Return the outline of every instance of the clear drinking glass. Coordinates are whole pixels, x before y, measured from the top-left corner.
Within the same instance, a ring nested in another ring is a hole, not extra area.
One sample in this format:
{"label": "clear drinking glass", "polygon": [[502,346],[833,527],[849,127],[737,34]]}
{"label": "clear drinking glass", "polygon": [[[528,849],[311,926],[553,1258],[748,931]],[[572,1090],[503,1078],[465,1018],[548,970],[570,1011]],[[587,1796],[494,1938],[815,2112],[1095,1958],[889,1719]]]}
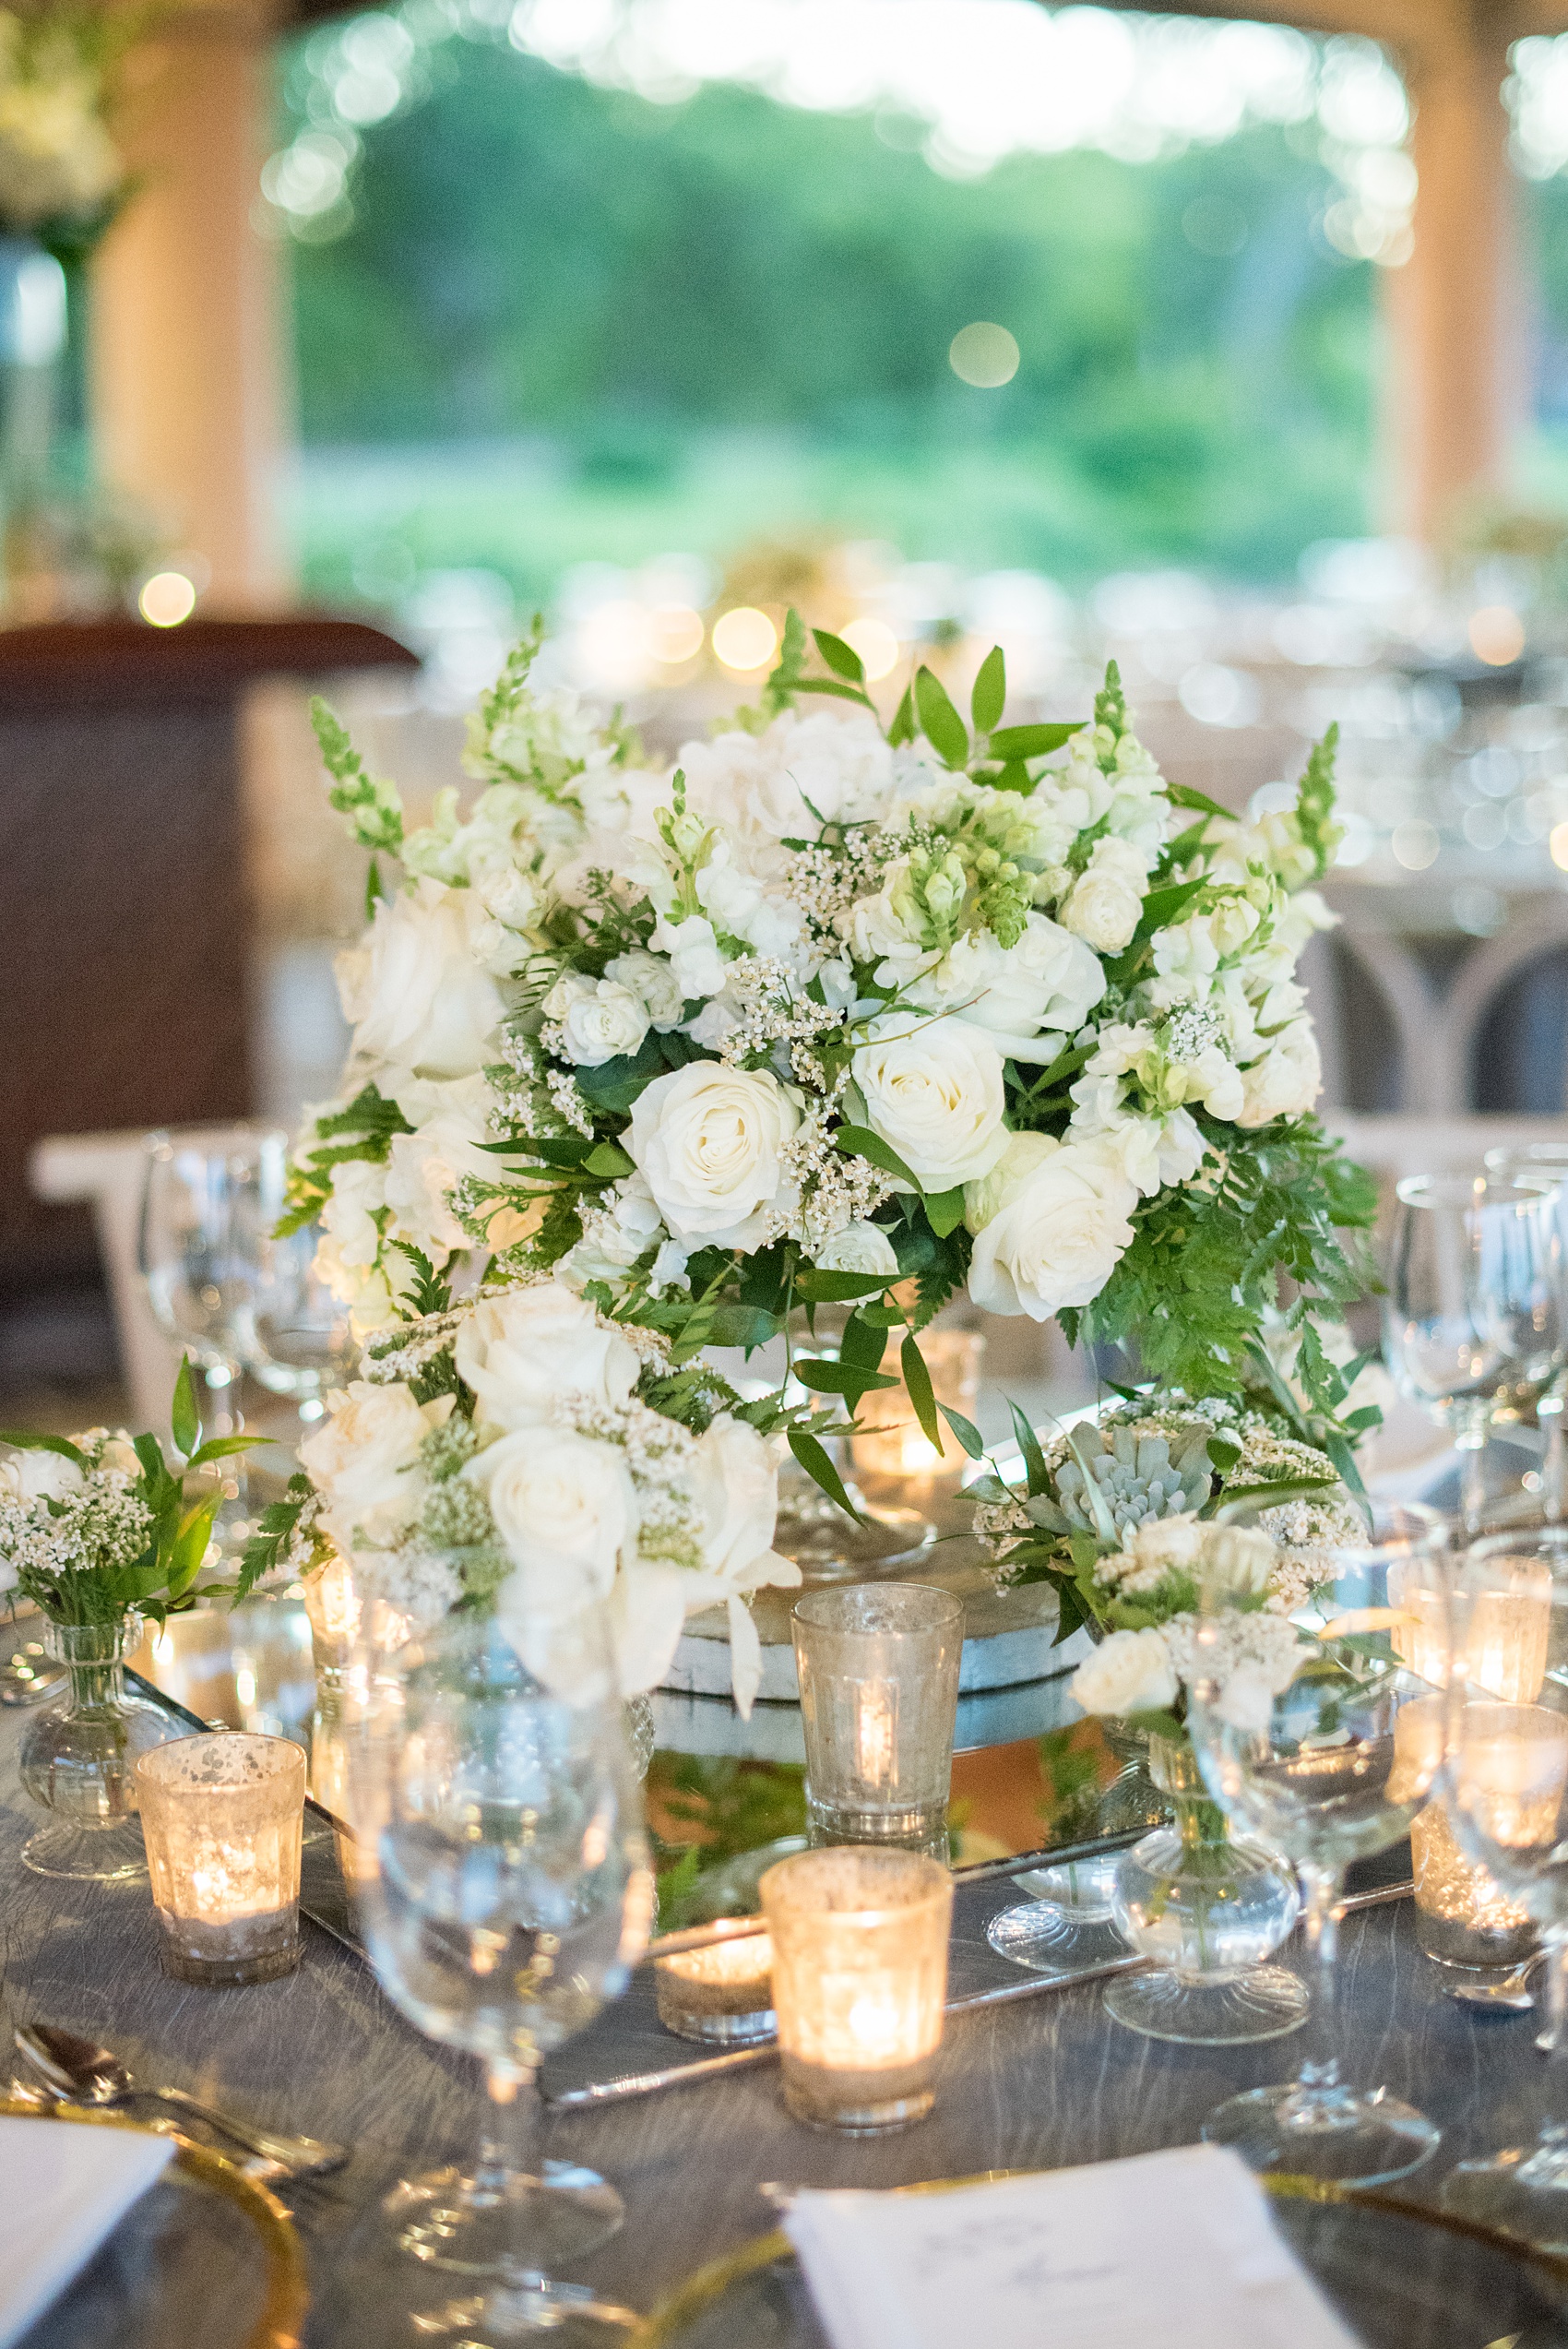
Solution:
{"label": "clear drinking glass", "polygon": [[340,1385],[350,1373],[356,1354],[348,1309],[315,1268],[322,1228],[315,1223],[278,1237],[278,1227],[285,1213],[290,1144],[280,1132],[262,1137],[254,1188],[242,1195],[238,1216],[251,1226],[244,1246],[255,1267],[251,1293],[237,1319],[236,1334],[245,1366],[267,1390],[293,1399],[304,1435],[324,1414],[323,1394]]}
{"label": "clear drinking glass", "polygon": [[1542,1190],[1540,1181],[1462,1174],[1410,1176],[1400,1182],[1384,1311],[1385,1352],[1399,1390],[1452,1429],[1463,1460],[1462,1508],[1467,1529],[1478,1531],[1484,1505],[1484,1449],[1492,1414],[1501,1406],[1532,1401],[1558,1377],[1568,1352],[1568,1277],[1554,1192]]}
{"label": "clear drinking glass", "polygon": [[[1564,1431],[1564,1412],[1568,1405],[1568,1371],[1561,1370],[1537,1400],[1537,1413],[1544,1441],[1541,1474],[1543,1512],[1548,1522],[1561,1522],[1568,1512],[1568,1444]],[[1568,1142],[1539,1141],[1487,1151],[1484,1162],[1489,1175],[1510,1179],[1559,1194],[1555,1207],[1561,1229],[1563,1209],[1561,1187],[1568,1179]]]}
{"label": "clear drinking glass", "polygon": [[1230,1816],[1295,1863],[1301,1879],[1309,1947],[1318,1963],[1313,2053],[1294,2081],[1231,2097],[1210,2113],[1202,2130],[1206,2140],[1234,2145],[1253,2168],[1368,2185],[1405,2175],[1431,2155],[1440,2133],[1420,2113],[1385,2092],[1353,2089],[1340,2078],[1341,2019],[1336,2007],[1336,1912],[1348,1863],[1383,1851],[1406,1834],[1428,1795],[1438,1764],[1430,1752],[1422,1768],[1396,1754],[1400,1711],[1442,1687],[1441,1647],[1427,1612],[1425,1640],[1413,1656],[1400,1653],[1405,1591],[1410,1579],[1435,1589],[1443,1528],[1431,1511],[1403,1508],[1380,1512],[1365,1546],[1324,1553],[1324,1577],[1291,1619],[1299,1645],[1289,1683],[1271,1699],[1267,1675],[1244,1668],[1268,1618],[1254,1593],[1217,1583],[1200,1593],[1199,1676],[1189,1704],[1188,1724],[1199,1765],[1214,1798]]}
{"label": "clear drinking glass", "polygon": [[[1463,1858],[1481,1867],[1502,1901],[1531,1916],[1543,1933],[1554,1975],[1550,2004],[1560,2015],[1568,1948],[1568,1527],[1553,1525],[1480,1541],[1447,1560],[1448,1642],[1455,1660],[1447,1692],[1442,1794],[1453,1838]],[[1443,2184],[1445,2206],[1568,2253],[1568,2034],[1558,2029],[1550,2043],[1542,2121],[1534,2143],[1459,2164]]]}
{"label": "clear drinking glass", "polygon": [[[240,1123],[232,1127],[160,1131],[149,1136],[138,1235],[138,1267],[154,1318],[201,1369],[208,1393],[202,1431],[208,1437],[235,1435],[243,1430],[238,1389],[244,1365],[244,1327],[253,1306],[257,1275],[258,1196],[264,1150],[286,1139],[261,1127]],[[233,1546],[249,1533],[247,1481],[244,1454],[222,1462],[223,1497],[214,1530],[216,1542]]]}
{"label": "clear drinking glass", "polygon": [[806,1795],[810,1835],[816,1844],[882,1843],[946,1857],[953,1739],[963,1639],[963,1604],[950,1593],[922,1584],[871,1583],[807,1592],[794,1605],[792,1626],[806,1753]]}
{"label": "clear drinking glass", "polygon": [[533,1679],[491,1620],[453,1616],[386,1662],[351,1738],[350,1795],[365,1867],[357,1893],[372,1962],[391,2000],[425,2035],[479,2057],[490,2099],[477,2158],[469,2172],[443,2169],[405,2181],[384,2205],[399,2248],[419,2260],[491,2286],[416,2320],[422,2333],[455,2333],[474,2348],[595,2314],[593,2294],[552,2279],[553,2266],[594,2248],[621,2224],[621,2198],[589,2170],[540,2162],[537,2074],[542,2059],[585,2026],[622,1988],[647,1938],[654,1897],[635,1777],[607,1669],[583,1701],[567,1702]]}

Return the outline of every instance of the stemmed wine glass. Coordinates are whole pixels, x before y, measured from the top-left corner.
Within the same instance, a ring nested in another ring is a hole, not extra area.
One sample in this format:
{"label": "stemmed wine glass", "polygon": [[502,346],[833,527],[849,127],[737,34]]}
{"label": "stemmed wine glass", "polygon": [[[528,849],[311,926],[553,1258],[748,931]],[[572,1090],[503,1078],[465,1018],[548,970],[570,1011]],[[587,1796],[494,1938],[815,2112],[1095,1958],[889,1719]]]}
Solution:
{"label": "stemmed wine glass", "polygon": [[1550,1526],[1481,1540],[1446,1561],[1447,1643],[1454,1659],[1446,1701],[1442,1795],[1458,1861],[1477,1871],[1472,1893],[1506,1926],[1536,1920],[1548,1945],[1557,2029],[1550,2041],[1545,2117],[1533,2145],[1460,2164],[1443,2183],[1445,2206],[1563,2252],[1568,2249],[1568,2033],[1561,2027],[1564,1972],[1568,1967],[1568,1527]]}
{"label": "stemmed wine glass", "polygon": [[1568,1358],[1568,1277],[1554,1191],[1542,1189],[1540,1181],[1495,1174],[1411,1176],[1400,1181],[1383,1322],[1388,1363],[1400,1390],[1452,1428],[1463,1461],[1461,1507],[1467,1532],[1479,1531],[1485,1503],[1484,1450],[1492,1413],[1502,1404],[1532,1400],[1550,1386]]}
{"label": "stemmed wine glass", "polygon": [[1434,2149],[1440,2133],[1421,2113],[1379,2088],[1367,2093],[1340,2079],[1341,2019],[1336,2007],[1336,1911],[1348,1862],[1382,1852],[1407,1833],[1440,1765],[1439,1743],[1401,1735],[1401,1713],[1442,1688],[1440,1604],[1417,1609],[1420,1636],[1407,1636],[1409,1586],[1434,1592],[1443,1524],[1430,1509],[1391,1508],[1377,1514],[1365,1545],[1326,1553],[1324,1576],[1290,1621],[1298,1642],[1289,1683],[1271,1697],[1280,1676],[1248,1662],[1268,1623],[1254,1592],[1216,1582],[1200,1592],[1202,1616],[1188,1724],[1198,1763],[1213,1797],[1232,1818],[1294,1862],[1301,1879],[1308,1944],[1318,1966],[1317,1996],[1310,2026],[1317,2044],[1294,2081],[1230,2097],[1209,2113],[1202,2133],[1207,2141],[1233,2145],[1253,2167],[1362,2186],[1390,2180],[1415,2169]]}
{"label": "stemmed wine glass", "polygon": [[[237,1400],[244,1356],[243,1332],[256,1284],[257,1194],[264,1151],[281,1145],[287,1138],[253,1125],[161,1131],[149,1135],[138,1232],[138,1267],[154,1318],[203,1371],[208,1400],[203,1433],[232,1436],[244,1428]],[[247,1481],[243,1457],[225,1463],[224,1498],[214,1528],[220,1543],[242,1543],[249,1530]]]}
{"label": "stemmed wine glass", "polygon": [[623,1988],[649,1933],[654,1895],[636,1780],[608,1668],[573,1675],[573,1700],[533,1678],[491,1618],[454,1615],[380,1664],[350,1738],[350,1795],[362,1870],[358,1897],[372,1963],[393,2004],[429,2038],[475,2054],[483,2065],[490,2103],[476,2161],[467,2174],[443,2169],[404,2181],[383,2205],[399,2250],[489,2288],[416,2319],[422,2333],[455,2332],[469,2349],[578,2319],[631,2322],[583,2287],[554,2281],[551,2269],[604,2241],[622,2222],[621,2198],[591,2171],[540,2162],[537,2073],[543,2057],[582,2029]]}
{"label": "stemmed wine glass", "polygon": [[[1568,1407],[1568,1372],[1561,1370],[1537,1401],[1537,1413],[1544,1440],[1541,1474],[1544,1515],[1549,1522],[1560,1522],[1568,1513],[1568,1442],[1565,1438],[1564,1413]],[[1489,1174],[1526,1183],[1547,1193],[1558,1193],[1556,1203],[1560,1230],[1562,1221],[1562,1186],[1568,1181],[1568,1142],[1540,1141],[1490,1150],[1483,1161]]]}
{"label": "stemmed wine glass", "polygon": [[244,1246],[254,1268],[251,1293],[236,1321],[236,1337],[247,1369],[267,1391],[293,1399],[303,1435],[324,1415],[323,1393],[340,1384],[352,1365],[355,1351],[348,1309],[315,1267],[322,1232],[315,1223],[279,1234],[285,1217],[289,1149],[287,1137],[276,1131],[261,1137],[255,1185],[238,1201],[238,1212],[246,1232]]}

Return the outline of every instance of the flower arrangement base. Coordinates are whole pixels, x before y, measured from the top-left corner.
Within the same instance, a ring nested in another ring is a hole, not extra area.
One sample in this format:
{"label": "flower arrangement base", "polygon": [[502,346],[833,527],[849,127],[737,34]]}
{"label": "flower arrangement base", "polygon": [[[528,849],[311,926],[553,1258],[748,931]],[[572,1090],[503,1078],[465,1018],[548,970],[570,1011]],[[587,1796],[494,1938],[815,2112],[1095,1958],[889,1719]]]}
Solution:
{"label": "flower arrangement base", "polygon": [[1263,1963],[1289,1934],[1300,1911],[1300,1896],[1293,1875],[1279,1858],[1255,1841],[1232,1839],[1227,1816],[1208,1797],[1189,1745],[1157,1735],[1150,1738],[1150,1776],[1173,1805],[1175,1818],[1119,1855],[1112,1902],[1113,1923],[1129,1946],[1156,1961],[1154,1970],[1108,1984],[1102,2001],[1113,2019],[1147,2036],[1193,2045],[1241,2044],[1283,2036],[1302,2025],[1309,2010],[1309,1993],[1292,1972]]}
{"label": "flower arrangement base", "polygon": [[23,1847],[22,1863],[30,1872],[46,1878],[89,1882],[113,1882],[147,1877],[148,1871],[139,1827],[134,1821],[100,1830],[79,1829],[60,1823],[37,1830]]}
{"label": "flower arrangement base", "polygon": [[136,1762],[144,1752],[184,1734],[180,1725],[156,1705],[125,1691],[123,1661],[141,1641],[141,1619],[133,1616],[123,1622],[66,1626],[47,1623],[42,1633],[47,1654],[66,1667],[69,1682],[63,1700],[50,1705],[30,1723],[20,1752],[20,1776],[29,1795],[55,1815],[24,1847],[22,1861],[35,1874],[75,1880],[113,1882],[147,1873],[133,1783]]}
{"label": "flower arrangement base", "polygon": [[999,1954],[1028,1970],[1049,1973],[1073,1971],[1111,1960],[1127,1948],[1113,1921],[1112,1902],[1120,1853],[1108,1853],[1029,1872],[1015,1880],[1035,1897],[994,1916],[986,1929],[989,1945]]}
{"label": "flower arrangement base", "polygon": [[778,1514],[773,1541],[774,1550],[801,1567],[803,1588],[864,1580],[908,1566],[929,1550],[937,1539],[938,1528],[921,1508],[894,1505],[870,1507],[852,1484],[847,1487],[851,1502],[862,1512],[862,1522],[853,1520],[800,1469],[790,1464],[780,1473]]}

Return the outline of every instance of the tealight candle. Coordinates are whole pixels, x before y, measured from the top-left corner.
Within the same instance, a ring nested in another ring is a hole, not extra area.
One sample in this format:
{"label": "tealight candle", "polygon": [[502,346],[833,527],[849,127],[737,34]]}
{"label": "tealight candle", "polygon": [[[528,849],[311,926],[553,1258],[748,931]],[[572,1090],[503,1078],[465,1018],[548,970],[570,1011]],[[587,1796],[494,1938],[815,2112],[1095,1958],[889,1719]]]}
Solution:
{"label": "tealight candle", "polygon": [[[922,1428],[906,1386],[869,1395],[862,1409],[869,1426],[851,1440],[856,1476],[918,1482],[934,1489],[944,1481],[956,1486],[967,1465],[967,1457],[952,1434],[945,1434],[940,1454]],[[919,1343],[937,1400],[972,1419],[977,1403],[985,1339],[981,1333],[959,1330],[922,1331]]]}
{"label": "tealight candle", "polygon": [[948,1869],[921,1854],[854,1846],[805,1852],[779,1862],[762,1875],[759,1890],[773,1946],[773,1985],[786,2106],[795,2117],[814,2127],[860,2135],[899,2129],[925,2117],[933,2104],[932,2075],[943,2031],[953,1885]]}
{"label": "tealight candle", "polygon": [[154,1901],[161,1927],[161,1961],[165,1973],[201,1985],[268,1981],[291,1971],[299,1961],[298,1914],[306,1766],[303,1749],[285,1739],[235,1733],[219,1733],[175,1740],[143,1756],[137,1765],[137,1793]]}
{"label": "tealight candle", "polygon": [[772,2038],[776,2028],[771,1979],[772,1950],[769,1935],[754,1932],[706,1948],[658,1960],[655,1966],[657,2005],[660,2022],[674,2034],[696,2041],[741,2044]]}
{"label": "tealight candle", "polygon": [[[1531,1704],[1538,1696],[1545,1680],[1551,1623],[1552,1577],[1547,1562],[1523,1556],[1489,1559],[1483,1569],[1467,1568],[1456,1592],[1456,1608],[1465,1619],[1464,1658],[1468,1684],[1474,1689],[1510,1703]],[[1390,1570],[1390,1595],[1399,1608],[1391,1631],[1395,1652],[1417,1675],[1437,1688],[1446,1682],[1447,1611],[1443,1593],[1430,1581],[1431,1567],[1421,1560],[1402,1568],[1403,1582]]]}
{"label": "tealight candle", "polygon": [[[1452,1732],[1460,1800],[1498,1842],[1520,1846],[1551,1842],[1568,1771],[1568,1721],[1541,1708],[1497,1703],[1465,1707],[1462,1729]],[[1536,1945],[1537,1930],[1527,1909],[1509,1897],[1484,1866],[1467,1857],[1460,1848],[1443,1806],[1434,1802],[1417,1814],[1410,1830],[1419,1942],[1437,1963],[1467,1968],[1493,1968],[1516,1964]],[[1402,1708],[1395,1723],[1395,1761],[1388,1792],[1430,1783],[1441,1759],[1444,1735],[1443,1699],[1434,1697]]]}

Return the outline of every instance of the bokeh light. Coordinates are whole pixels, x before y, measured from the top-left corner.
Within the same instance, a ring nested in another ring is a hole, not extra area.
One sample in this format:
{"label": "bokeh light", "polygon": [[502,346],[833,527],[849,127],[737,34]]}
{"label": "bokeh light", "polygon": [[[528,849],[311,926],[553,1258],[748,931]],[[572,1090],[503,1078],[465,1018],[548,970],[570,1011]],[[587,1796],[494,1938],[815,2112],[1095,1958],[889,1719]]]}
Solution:
{"label": "bokeh light", "polygon": [[173,627],[185,621],[196,608],[196,591],[193,582],[181,571],[168,570],[154,574],[143,585],[138,599],[139,611],[146,621],[158,627]]}
{"label": "bokeh light", "polygon": [[1520,615],[1508,605],[1489,605],[1477,610],[1470,617],[1467,633],[1471,648],[1479,659],[1489,665],[1507,666],[1518,659],[1526,644],[1526,630]]}
{"label": "bokeh light", "polygon": [[954,373],[973,388],[996,388],[1009,382],[1017,372],[1020,360],[1019,347],[1014,336],[1004,328],[992,322],[978,321],[963,328],[952,340],[948,358]]}
{"label": "bokeh light", "polygon": [[683,603],[656,606],[649,617],[650,644],[654,658],[662,664],[675,667],[691,660],[701,650],[707,630],[700,613]]}
{"label": "bokeh light", "polygon": [[1561,870],[1568,872],[1568,822],[1557,824],[1552,829],[1549,838],[1549,851],[1553,864]]}
{"label": "bokeh light", "polygon": [[712,634],[713,653],[726,668],[743,674],[763,668],[772,658],[778,646],[778,631],[766,614],[752,607],[739,606],[725,613],[715,624]]}
{"label": "bokeh light", "polygon": [[851,621],[842,631],[843,638],[861,658],[868,682],[876,682],[891,674],[898,661],[901,650],[897,637],[886,622],[873,615],[865,615]]}

